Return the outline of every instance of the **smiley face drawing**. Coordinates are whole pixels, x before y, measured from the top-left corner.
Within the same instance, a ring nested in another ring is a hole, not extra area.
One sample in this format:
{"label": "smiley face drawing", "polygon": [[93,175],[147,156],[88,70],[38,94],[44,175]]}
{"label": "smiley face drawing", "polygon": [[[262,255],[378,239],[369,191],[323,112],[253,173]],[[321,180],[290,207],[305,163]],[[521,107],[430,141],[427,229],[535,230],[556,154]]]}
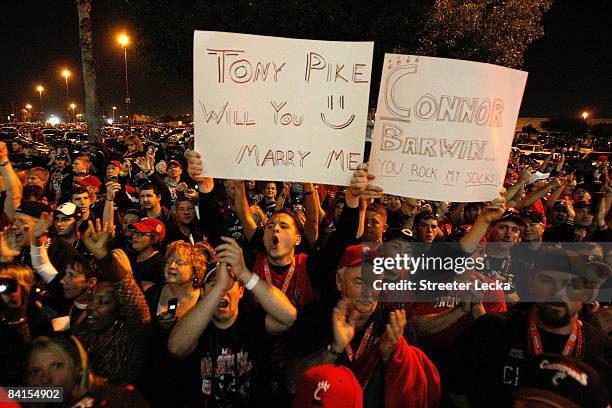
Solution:
{"label": "smiley face drawing", "polygon": [[[324,124],[329,127],[333,129],[343,129],[349,126],[353,122],[355,118],[355,114],[351,114],[351,115],[346,122],[339,124],[333,124],[326,118],[325,113],[321,112],[321,119]],[[335,96],[331,95],[327,97],[327,104],[329,109],[333,111],[334,109],[334,97]],[[338,105],[340,109],[344,110],[344,97],[343,95],[339,97],[339,101]]]}

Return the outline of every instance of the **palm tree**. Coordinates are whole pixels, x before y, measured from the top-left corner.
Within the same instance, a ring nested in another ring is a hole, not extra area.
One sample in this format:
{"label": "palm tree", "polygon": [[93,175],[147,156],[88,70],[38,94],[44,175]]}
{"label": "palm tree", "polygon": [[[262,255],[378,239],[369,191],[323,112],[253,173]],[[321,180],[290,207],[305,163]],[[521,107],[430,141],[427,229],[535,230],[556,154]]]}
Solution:
{"label": "palm tree", "polygon": [[79,32],[85,97],[85,110],[84,114],[88,127],[88,141],[95,142],[100,135],[100,127],[101,119],[96,87],[96,67],[93,48],[93,34],[92,23],[90,15],[91,7],[91,0],[76,0],[79,23]]}

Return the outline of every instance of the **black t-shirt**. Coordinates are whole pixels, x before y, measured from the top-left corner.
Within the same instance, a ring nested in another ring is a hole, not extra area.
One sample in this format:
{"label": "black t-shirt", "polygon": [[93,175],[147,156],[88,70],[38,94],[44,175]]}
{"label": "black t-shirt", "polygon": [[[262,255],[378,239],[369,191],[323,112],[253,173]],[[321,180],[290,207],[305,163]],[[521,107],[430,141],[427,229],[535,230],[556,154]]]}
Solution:
{"label": "black t-shirt", "polygon": [[164,272],[165,262],[164,256],[159,251],[152,256],[142,262],[136,262],[135,258],[131,260],[131,262],[133,269],[133,274],[136,281],[140,286],[142,281],[147,281],[156,284],[161,284],[165,282]]}
{"label": "black t-shirt", "polygon": [[[200,387],[194,390],[194,397],[190,406],[222,407],[226,408],[233,407],[260,406],[266,385],[265,327],[265,312],[259,311],[240,312],[234,324],[229,329],[220,329],[211,323],[199,339],[199,343],[191,358],[197,363],[197,374],[201,380]],[[212,372],[216,373],[213,379]]]}
{"label": "black t-shirt", "polygon": [[[448,393],[467,395],[474,407],[508,407],[512,405],[512,393],[519,382],[522,369],[530,357],[528,342],[528,318],[530,309],[524,309],[494,315],[488,314],[482,317],[458,339],[451,349],[447,363],[442,369],[442,383]],[[592,325],[584,322],[583,329],[584,346],[582,360],[591,365],[604,379],[610,388],[611,382],[612,340]],[[569,336],[563,336],[539,330],[543,350],[548,353],[560,353]]]}
{"label": "black t-shirt", "polygon": [[526,293],[527,278],[531,271],[531,265],[521,258],[516,256],[511,252],[512,256],[502,258],[494,257],[489,255],[484,258],[484,266],[483,275],[490,277],[499,277],[510,283],[511,287],[511,290],[505,292],[512,293],[517,291],[520,293]]}

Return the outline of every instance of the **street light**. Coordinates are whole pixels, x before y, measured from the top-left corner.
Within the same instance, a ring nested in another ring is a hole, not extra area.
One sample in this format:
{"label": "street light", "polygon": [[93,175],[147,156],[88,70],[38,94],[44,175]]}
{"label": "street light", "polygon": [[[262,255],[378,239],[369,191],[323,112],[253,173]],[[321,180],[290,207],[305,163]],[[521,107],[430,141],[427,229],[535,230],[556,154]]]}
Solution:
{"label": "street light", "polygon": [[118,107],[114,106],[112,108],[112,119],[114,123],[115,120],[115,112],[117,108]]}
{"label": "street light", "polygon": [[583,119],[584,120],[586,121],[589,116],[589,113],[587,111],[583,111],[581,115]]}
{"label": "street light", "polygon": [[68,100],[69,94],[69,92],[68,79],[71,75],[70,71],[66,69],[64,69],[62,73],[62,75],[65,79],[66,87],[66,97]]}
{"label": "street light", "polygon": [[129,108],[130,101],[129,92],[128,73],[127,56],[127,47],[129,43],[129,37],[125,33],[121,33],[117,39],[120,45],[124,47],[124,53],[125,75],[125,83],[126,95],[125,102],[128,121],[129,122],[130,113]]}
{"label": "street light", "polygon": [[44,87],[42,85],[38,85],[36,88],[36,89],[39,93],[40,101],[40,110],[42,114],[44,111],[43,107],[43,103],[42,92],[44,91]]}
{"label": "street light", "polygon": [[[65,78],[66,92],[66,97],[65,102],[68,103],[69,99],[69,88],[68,79],[71,75],[70,71],[68,69],[64,69],[62,72],[62,76]],[[69,115],[69,110],[68,112],[68,117]]]}
{"label": "street light", "polygon": [[75,122],[76,122],[75,112],[76,104],[73,103],[68,106],[72,109],[72,115]]}
{"label": "street light", "polygon": [[29,104],[25,104],[27,105],[25,106],[28,112],[28,122],[30,121],[31,115],[30,110],[32,109],[32,105],[28,103]]}

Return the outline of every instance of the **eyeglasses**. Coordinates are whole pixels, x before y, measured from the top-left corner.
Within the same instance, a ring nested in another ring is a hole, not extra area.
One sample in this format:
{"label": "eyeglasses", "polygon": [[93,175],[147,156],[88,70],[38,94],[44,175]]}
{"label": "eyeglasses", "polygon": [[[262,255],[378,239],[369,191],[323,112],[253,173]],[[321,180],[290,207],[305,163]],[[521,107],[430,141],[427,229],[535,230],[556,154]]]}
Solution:
{"label": "eyeglasses", "polygon": [[146,236],[154,236],[153,234],[141,232],[142,231],[134,231],[134,236],[141,237],[139,238]]}
{"label": "eyeglasses", "polygon": [[178,258],[168,258],[166,262],[166,265],[169,266],[173,264],[174,263],[176,263],[177,266],[183,266],[188,264],[188,262],[182,259]]}

